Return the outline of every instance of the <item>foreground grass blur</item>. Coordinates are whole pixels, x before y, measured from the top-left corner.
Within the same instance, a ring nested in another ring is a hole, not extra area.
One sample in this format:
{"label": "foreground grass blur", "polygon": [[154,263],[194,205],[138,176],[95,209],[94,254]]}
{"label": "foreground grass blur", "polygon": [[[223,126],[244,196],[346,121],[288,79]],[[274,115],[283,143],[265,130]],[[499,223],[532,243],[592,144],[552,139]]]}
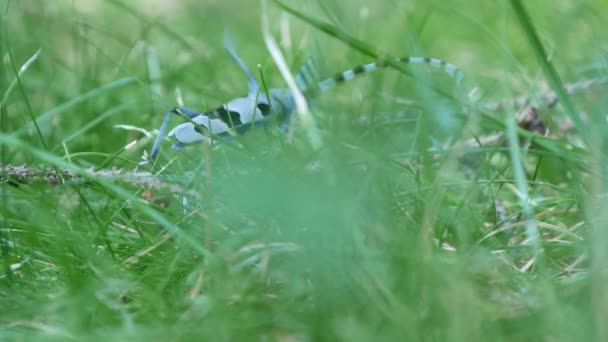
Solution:
{"label": "foreground grass blur", "polygon": [[[608,319],[607,256],[605,185],[605,85],[566,98],[568,105],[544,106],[547,86],[606,76],[604,3],[557,1],[548,9],[541,1],[526,2],[527,17],[513,10],[512,2],[447,1],[435,3],[336,1],[284,2],[307,21],[286,13],[274,2],[268,3],[272,29],[294,73],[309,56],[316,56],[328,75],[371,60],[363,52],[369,46],[381,55],[417,55],[441,58],[462,67],[466,83],[458,88],[445,74],[422,67],[378,71],[316,98],[312,108],[324,145],[314,149],[299,125],[290,137],[267,126],[214,148],[201,145],[174,152],[165,141],[158,161],[151,169],[161,180],[192,189],[185,212],[181,192],[145,189],[123,180],[88,175],[87,179],[22,184],[0,172],[0,340],[53,339],[373,340],[584,340],[608,338],[603,322]],[[179,103],[203,111],[246,93],[246,78],[222,50],[223,29],[231,29],[241,57],[273,87],[285,87],[262,41],[259,2],[112,1],[3,1],[1,31],[0,165],[52,166],[79,172],[88,168],[134,170],[150,144],[165,112]],[[515,108],[489,112],[486,103],[519,96],[529,97],[552,133],[545,138],[514,127]],[[486,147],[463,147],[457,143],[499,131],[512,136],[503,143]],[[563,123],[582,115],[584,126],[564,131]],[[348,45],[346,34],[359,41]]]}

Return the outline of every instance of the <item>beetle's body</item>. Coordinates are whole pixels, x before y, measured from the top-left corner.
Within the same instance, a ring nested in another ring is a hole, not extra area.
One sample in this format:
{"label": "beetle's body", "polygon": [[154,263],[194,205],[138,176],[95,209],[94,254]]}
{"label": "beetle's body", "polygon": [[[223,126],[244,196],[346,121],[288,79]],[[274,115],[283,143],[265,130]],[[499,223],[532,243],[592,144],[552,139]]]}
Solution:
{"label": "beetle's body", "polygon": [[[294,102],[287,89],[271,89],[269,93],[270,99],[264,94],[249,94],[248,96],[234,99],[209,112],[203,113],[195,112],[185,108],[175,108],[172,112],[184,115],[191,118],[192,122],[188,122],[178,125],[168,133],[168,137],[174,137],[176,141],[173,145],[174,149],[180,149],[184,146],[201,141],[207,141],[208,135],[217,136],[232,134],[239,134],[250,128],[251,125],[267,120],[272,113],[283,118],[294,110]],[[209,131],[207,136],[200,128],[200,126]]]}
{"label": "beetle's body", "polygon": [[[201,113],[182,107],[175,108],[168,112],[164,120],[157,138],[150,154],[150,158],[154,158],[158,152],[171,113],[187,116],[190,120],[175,127],[167,135],[175,139],[173,148],[178,150],[185,146],[203,141],[207,141],[209,136],[231,135],[241,133],[256,124],[267,122],[272,116],[284,122],[295,109],[294,97],[289,89],[270,89],[267,93],[260,88],[253,74],[232,48],[227,44],[226,49],[232,58],[247,75],[249,88],[247,96],[234,99],[210,111]],[[384,59],[377,62],[358,66],[335,75],[320,82],[314,76],[315,70],[310,63],[306,63],[296,77],[298,86],[307,99],[324,92],[359,75],[365,74],[386,66]],[[464,74],[455,66],[439,59],[419,57],[396,58],[396,62],[411,64],[426,64],[437,68],[441,68],[460,84]]]}

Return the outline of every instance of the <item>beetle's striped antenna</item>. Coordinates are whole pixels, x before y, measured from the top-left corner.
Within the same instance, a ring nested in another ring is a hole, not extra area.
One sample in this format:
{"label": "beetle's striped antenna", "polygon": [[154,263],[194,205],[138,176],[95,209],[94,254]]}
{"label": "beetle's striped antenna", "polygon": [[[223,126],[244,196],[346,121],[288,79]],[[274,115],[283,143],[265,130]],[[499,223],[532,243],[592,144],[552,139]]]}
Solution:
{"label": "beetle's striped antenna", "polygon": [[[353,79],[358,76],[386,67],[388,65],[384,59],[380,59],[376,62],[367,64],[359,65],[353,68],[337,74],[333,77],[329,78],[318,83],[317,89],[305,89],[309,92],[317,92],[315,91],[325,92],[335,87],[340,84]],[[453,78],[458,86],[462,84],[464,76],[461,70],[454,65],[443,60],[425,57],[404,57],[393,59],[397,62],[407,64],[423,64],[444,70],[449,76]],[[308,67],[305,71],[309,71]]]}

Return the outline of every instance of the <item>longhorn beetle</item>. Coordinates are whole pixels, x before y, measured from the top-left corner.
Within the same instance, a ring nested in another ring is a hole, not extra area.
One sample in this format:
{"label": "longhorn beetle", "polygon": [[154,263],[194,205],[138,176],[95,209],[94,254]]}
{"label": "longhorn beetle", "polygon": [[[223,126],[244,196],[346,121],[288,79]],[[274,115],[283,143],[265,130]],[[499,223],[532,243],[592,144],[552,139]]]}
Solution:
{"label": "longhorn beetle", "polygon": [[[166,114],[149,156],[149,160],[153,160],[157,154],[171,115],[176,114],[184,116],[190,120],[178,125],[169,132],[168,136],[174,138],[175,142],[171,147],[179,151],[182,147],[202,141],[208,141],[208,136],[224,136],[243,132],[256,123],[263,123],[268,121],[272,114],[279,118],[287,118],[294,110],[295,106],[292,92],[286,88],[279,88],[271,89],[267,92],[261,90],[252,72],[240,58],[229,42],[225,40],[225,48],[233,60],[248,77],[248,92],[247,96],[234,99],[210,111],[200,113],[184,107],[175,107]],[[296,76],[298,86],[307,99],[331,89],[340,84],[353,79],[358,76],[387,66],[383,59],[372,63],[360,65],[319,82],[316,82],[315,69],[312,64],[312,60],[308,60]],[[394,59],[398,62],[408,64],[425,64],[442,69],[453,78],[458,85],[462,84],[463,74],[456,66],[439,59],[424,57],[405,57]],[[149,163],[145,160],[142,164]]]}

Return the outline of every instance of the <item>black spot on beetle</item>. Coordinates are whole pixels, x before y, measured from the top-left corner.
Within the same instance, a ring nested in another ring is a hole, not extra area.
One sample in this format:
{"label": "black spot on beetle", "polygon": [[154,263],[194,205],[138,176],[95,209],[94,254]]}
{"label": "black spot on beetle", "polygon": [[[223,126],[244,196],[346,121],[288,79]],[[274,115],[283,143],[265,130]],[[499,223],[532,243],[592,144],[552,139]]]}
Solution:
{"label": "black spot on beetle", "polygon": [[265,117],[271,114],[270,106],[268,104],[262,103],[258,103],[257,105],[258,111],[259,109],[263,117]]}
{"label": "black spot on beetle", "polygon": [[355,75],[363,73],[365,70],[364,66],[363,65],[359,65],[354,68],[353,67],[353,72]]}
{"label": "black spot on beetle", "polygon": [[235,111],[230,111],[224,106],[222,106],[215,110],[219,118],[230,127],[232,127],[237,126],[242,124],[241,117],[240,113],[239,113]]}

